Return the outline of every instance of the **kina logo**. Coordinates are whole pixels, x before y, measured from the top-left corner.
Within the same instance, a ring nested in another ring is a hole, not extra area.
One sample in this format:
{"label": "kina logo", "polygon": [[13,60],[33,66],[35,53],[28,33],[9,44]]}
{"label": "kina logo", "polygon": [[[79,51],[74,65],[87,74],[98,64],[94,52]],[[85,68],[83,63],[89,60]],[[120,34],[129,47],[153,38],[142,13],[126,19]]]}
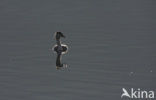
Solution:
{"label": "kina logo", "polygon": [[131,88],[130,91],[128,91],[124,88],[122,88],[122,91],[121,98],[127,97],[128,98],[138,98],[138,99],[142,98],[146,98],[147,100],[150,99],[154,99],[154,94],[155,96],[154,91],[150,91],[142,90],[139,88],[137,89]]}

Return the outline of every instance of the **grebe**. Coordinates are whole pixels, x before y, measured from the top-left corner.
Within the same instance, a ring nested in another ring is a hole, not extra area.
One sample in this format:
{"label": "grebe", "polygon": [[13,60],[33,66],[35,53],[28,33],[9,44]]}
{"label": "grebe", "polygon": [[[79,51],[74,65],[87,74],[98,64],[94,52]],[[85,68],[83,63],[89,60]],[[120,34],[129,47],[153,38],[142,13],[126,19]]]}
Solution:
{"label": "grebe", "polygon": [[57,69],[59,69],[59,68],[64,66],[66,64],[62,64],[61,61],[62,54],[68,53],[67,52],[68,48],[67,45],[61,43],[61,37],[65,38],[65,37],[62,32],[55,32],[56,45],[54,45],[53,50],[57,53],[56,64]]}

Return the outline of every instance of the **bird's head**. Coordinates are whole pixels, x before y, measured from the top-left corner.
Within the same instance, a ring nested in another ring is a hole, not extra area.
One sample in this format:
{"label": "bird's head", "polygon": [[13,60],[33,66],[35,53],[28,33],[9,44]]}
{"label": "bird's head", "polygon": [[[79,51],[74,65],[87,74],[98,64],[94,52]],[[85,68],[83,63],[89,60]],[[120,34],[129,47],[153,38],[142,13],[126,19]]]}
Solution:
{"label": "bird's head", "polygon": [[65,38],[65,37],[62,32],[56,32],[55,35],[56,40],[58,40],[62,37]]}

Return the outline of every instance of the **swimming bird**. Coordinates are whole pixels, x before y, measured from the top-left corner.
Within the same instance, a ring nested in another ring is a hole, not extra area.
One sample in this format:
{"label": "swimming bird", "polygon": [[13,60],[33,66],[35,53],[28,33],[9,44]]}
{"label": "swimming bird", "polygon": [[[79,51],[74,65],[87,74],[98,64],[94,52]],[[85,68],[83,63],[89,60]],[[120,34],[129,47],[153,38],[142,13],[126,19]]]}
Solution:
{"label": "swimming bird", "polygon": [[56,63],[57,69],[59,69],[59,68],[64,66],[66,64],[62,64],[61,61],[62,54],[65,54],[66,53],[68,48],[67,45],[61,43],[61,37],[65,38],[65,37],[62,32],[55,32],[56,45],[55,45],[53,49],[57,54]]}

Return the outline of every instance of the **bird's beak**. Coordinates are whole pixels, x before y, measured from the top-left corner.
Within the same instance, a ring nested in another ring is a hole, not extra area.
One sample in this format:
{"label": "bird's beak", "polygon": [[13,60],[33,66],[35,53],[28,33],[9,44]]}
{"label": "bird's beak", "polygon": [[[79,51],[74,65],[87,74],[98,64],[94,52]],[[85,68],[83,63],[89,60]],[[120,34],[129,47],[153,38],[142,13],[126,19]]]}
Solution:
{"label": "bird's beak", "polygon": [[60,33],[60,36],[65,38],[66,37],[62,34],[64,33]]}
{"label": "bird's beak", "polygon": [[66,36],[62,35],[63,38],[66,38],[64,37]]}

